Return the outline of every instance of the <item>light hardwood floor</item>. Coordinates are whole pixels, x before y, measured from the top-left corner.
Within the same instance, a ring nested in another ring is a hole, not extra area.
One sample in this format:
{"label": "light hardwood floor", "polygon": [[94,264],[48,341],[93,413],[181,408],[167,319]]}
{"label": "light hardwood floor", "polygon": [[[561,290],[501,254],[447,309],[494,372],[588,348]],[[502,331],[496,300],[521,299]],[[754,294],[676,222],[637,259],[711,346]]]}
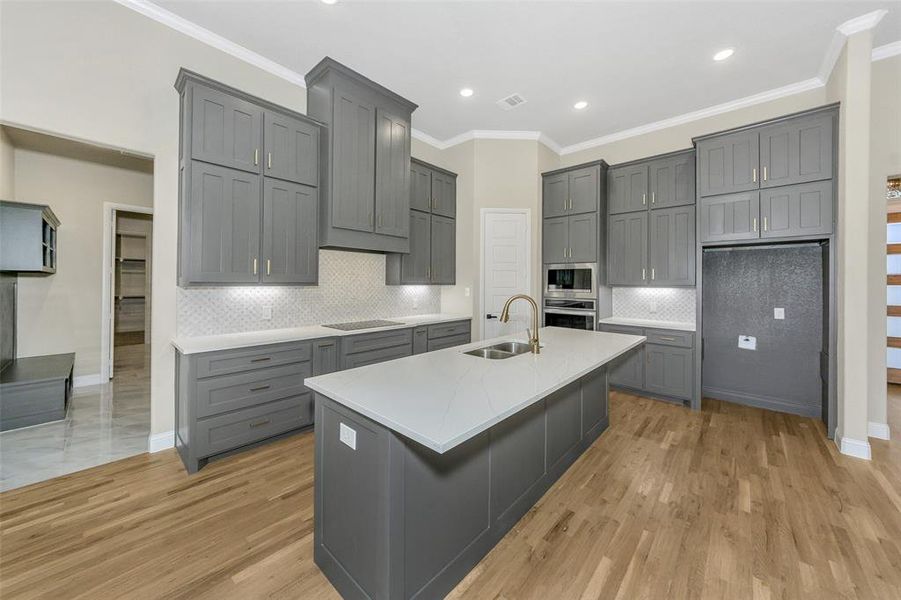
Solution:
{"label": "light hardwood floor", "polygon": [[[840,455],[817,421],[708,400],[699,412],[616,392],[611,401],[611,427],[451,594],[454,599],[714,598],[719,599],[836,598],[901,599],[901,443],[872,440],[874,460],[870,463]],[[302,434],[216,463],[188,478],[173,451],[131,458],[0,495],[0,598],[18,598],[239,598],[338,598],[312,561],[313,434]],[[890,425],[901,435],[901,394],[892,391]]]}

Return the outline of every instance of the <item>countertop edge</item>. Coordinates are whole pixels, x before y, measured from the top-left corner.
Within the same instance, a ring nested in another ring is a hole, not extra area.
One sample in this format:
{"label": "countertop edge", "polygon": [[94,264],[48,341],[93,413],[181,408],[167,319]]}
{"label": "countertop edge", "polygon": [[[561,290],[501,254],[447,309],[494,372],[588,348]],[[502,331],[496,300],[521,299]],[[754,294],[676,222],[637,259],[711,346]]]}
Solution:
{"label": "countertop edge", "polygon": [[598,320],[598,325],[602,325],[606,324],[642,328],[661,329],[690,332],[696,332],[697,328],[696,324],[691,322],[671,321],[659,321],[647,319],[638,319],[622,317],[606,317]]}

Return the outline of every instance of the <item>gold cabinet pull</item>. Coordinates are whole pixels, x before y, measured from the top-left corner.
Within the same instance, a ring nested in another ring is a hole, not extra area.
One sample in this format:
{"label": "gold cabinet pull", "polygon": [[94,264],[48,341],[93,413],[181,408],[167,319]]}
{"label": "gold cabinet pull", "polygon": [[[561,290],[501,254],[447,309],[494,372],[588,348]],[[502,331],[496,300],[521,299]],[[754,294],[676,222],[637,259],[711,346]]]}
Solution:
{"label": "gold cabinet pull", "polygon": [[768,231],[768,221],[766,216],[764,216],[763,219],[763,230],[764,232]]}
{"label": "gold cabinet pull", "polygon": [[656,198],[655,192],[652,192],[651,195],[651,203],[654,204],[655,204]]}
{"label": "gold cabinet pull", "polygon": [[654,280],[655,278],[655,268],[651,268],[651,280]]}
{"label": "gold cabinet pull", "polygon": [[254,152],[254,163],[253,163],[256,167],[259,163],[259,148],[256,148]]}
{"label": "gold cabinet pull", "polygon": [[267,276],[271,275],[271,259],[268,259],[267,257],[267,264],[266,268],[267,270]]}
{"label": "gold cabinet pull", "polygon": [[642,280],[646,280],[646,269],[644,268],[642,268]]}
{"label": "gold cabinet pull", "polygon": [[270,419],[267,418],[260,421],[254,422],[249,424],[250,427],[253,428],[259,427],[267,424],[270,423]]}
{"label": "gold cabinet pull", "polygon": [[673,337],[664,336],[660,336],[659,339],[665,341],[675,341],[677,340]]}
{"label": "gold cabinet pull", "polygon": [[267,168],[271,169],[272,167],[272,156],[271,152],[268,152],[267,155]]}
{"label": "gold cabinet pull", "polygon": [[753,182],[757,182],[757,168],[755,167],[753,168],[752,169],[752,180]]}
{"label": "gold cabinet pull", "polygon": [[258,260],[259,259],[255,258],[253,260],[253,273],[254,275],[258,274]]}
{"label": "gold cabinet pull", "polygon": [[763,168],[763,181],[767,181],[768,177],[767,172],[767,168],[765,165]]}
{"label": "gold cabinet pull", "polygon": [[251,388],[250,389],[249,391],[254,392],[263,391],[268,389],[272,386],[268,385],[264,385],[260,386]]}
{"label": "gold cabinet pull", "polygon": [[752,223],[753,231],[756,232],[758,231],[757,226],[757,219],[755,216],[752,221]]}
{"label": "gold cabinet pull", "polygon": [[646,193],[643,193],[642,196],[642,201],[643,205],[646,205]]}

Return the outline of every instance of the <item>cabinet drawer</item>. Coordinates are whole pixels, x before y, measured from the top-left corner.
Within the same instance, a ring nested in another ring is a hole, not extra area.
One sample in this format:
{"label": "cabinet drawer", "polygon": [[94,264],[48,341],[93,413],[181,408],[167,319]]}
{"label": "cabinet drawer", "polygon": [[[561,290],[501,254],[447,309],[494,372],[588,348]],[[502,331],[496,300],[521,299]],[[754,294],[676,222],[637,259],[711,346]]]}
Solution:
{"label": "cabinet drawer", "polygon": [[379,349],[347,355],[343,357],[342,369],[349,369],[374,364],[412,355],[412,344]]}
{"label": "cabinet drawer", "polygon": [[346,355],[351,354],[394,347],[395,346],[408,345],[412,343],[412,329],[400,329],[368,334],[350,336],[342,338],[341,342],[342,346],[342,354]]}
{"label": "cabinet drawer", "polygon": [[598,327],[599,331],[622,334],[643,336],[645,333],[643,329],[639,327],[625,326],[624,325],[608,324],[601,323]]}
{"label": "cabinet drawer", "polygon": [[309,361],[311,357],[311,344],[307,342],[273,345],[199,354],[196,360],[196,374],[197,378],[235,373],[269,367]]}
{"label": "cabinet drawer", "polygon": [[413,330],[413,354],[420,354],[428,351],[428,329],[425,325],[421,327],[418,327]]}
{"label": "cabinet drawer", "polygon": [[429,352],[466,344],[471,341],[469,332],[457,335],[445,337],[437,339],[428,340],[428,350]]}
{"label": "cabinet drawer", "polygon": [[196,384],[196,409],[197,417],[205,417],[261,404],[301,394],[307,391],[303,384],[303,380],[311,375],[312,367],[310,362],[305,362],[273,368],[268,368],[230,375],[201,379]]}
{"label": "cabinet drawer", "polygon": [[462,321],[432,325],[428,327],[428,337],[430,341],[438,338],[453,336],[464,334],[469,334],[471,326],[470,321]]}
{"label": "cabinet drawer", "polygon": [[301,427],[312,423],[312,392],[307,392],[297,396],[225,414],[198,420],[194,440],[196,456],[202,458],[223,452]]}
{"label": "cabinet drawer", "polygon": [[655,330],[649,329],[645,332],[648,344],[656,344],[689,348],[693,348],[693,341],[694,337],[693,333],[689,332],[666,330]]}

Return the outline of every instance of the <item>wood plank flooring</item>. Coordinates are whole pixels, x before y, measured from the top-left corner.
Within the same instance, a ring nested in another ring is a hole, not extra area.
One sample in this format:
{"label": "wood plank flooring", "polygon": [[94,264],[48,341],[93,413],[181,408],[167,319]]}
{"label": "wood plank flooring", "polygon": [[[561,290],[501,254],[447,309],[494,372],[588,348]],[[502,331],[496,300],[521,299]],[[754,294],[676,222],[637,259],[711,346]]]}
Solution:
{"label": "wood plank flooring", "polygon": [[[611,427],[449,596],[454,599],[654,599],[901,598],[901,443],[872,440],[874,460],[869,463],[840,455],[814,420],[708,400],[700,412],[617,392],[611,399]],[[306,433],[212,464],[195,476],[187,477],[173,451],[134,457],[0,495],[0,597],[4,598],[164,598],[171,599],[338,598],[312,561],[313,434]],[[901,434],[901,395],[892,390],[890,423],[896,435]]]}

